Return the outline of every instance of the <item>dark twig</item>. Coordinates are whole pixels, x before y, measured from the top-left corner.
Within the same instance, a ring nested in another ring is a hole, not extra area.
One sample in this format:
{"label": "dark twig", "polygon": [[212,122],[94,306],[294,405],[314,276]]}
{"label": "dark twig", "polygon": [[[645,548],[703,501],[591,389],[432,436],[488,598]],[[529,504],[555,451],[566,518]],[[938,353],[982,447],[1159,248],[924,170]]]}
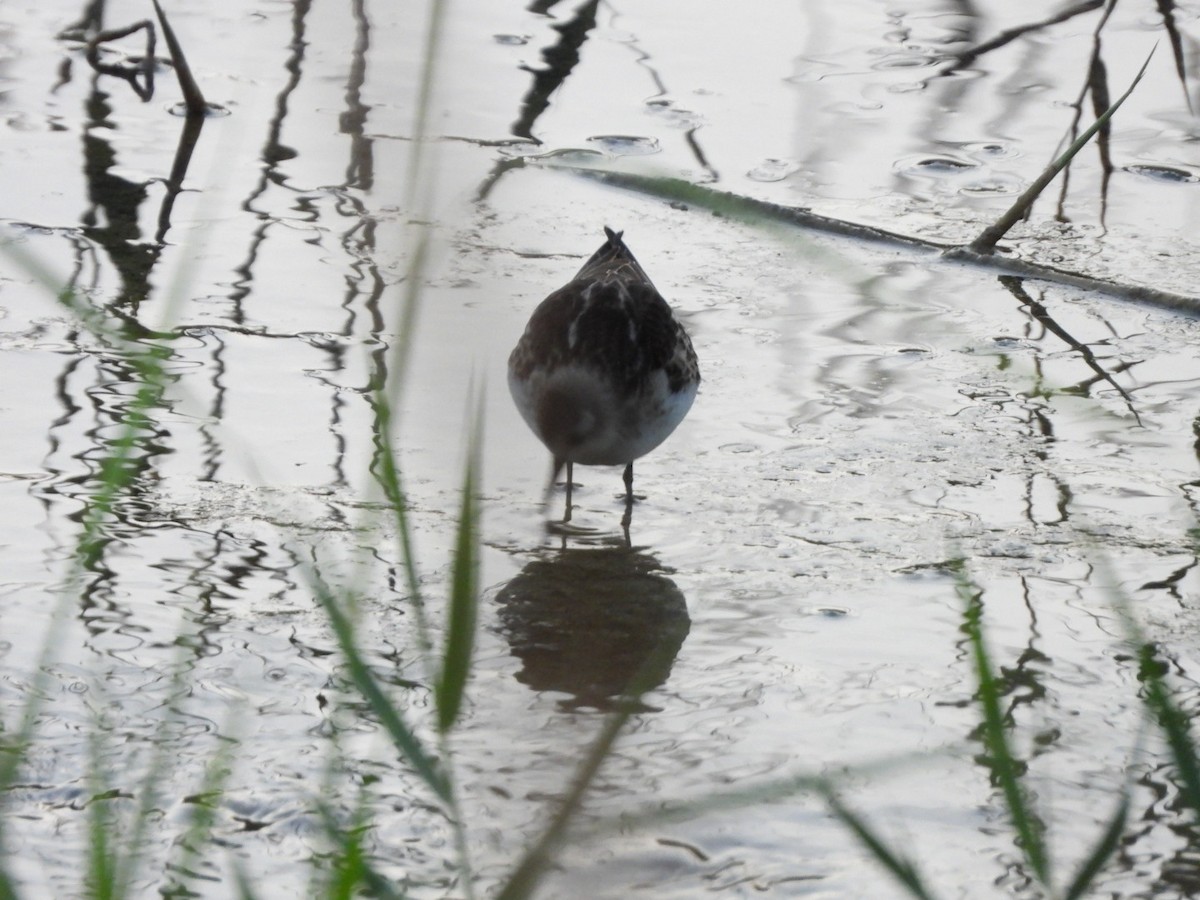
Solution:
{"label": "dark twig", "polygon": [[[153,23],[147,19],[126,27],[99,32],[88,41],[85,57],[94,70],[102,74],[120,78],[126,81],[143,101],[147,101],[153,97],[155,60],[154,54],[156,41]],[[132,35],[140,30],[146,31],[146,43],[144,52],[137,66],[104,63],[100,59],[100,45]],[[139,75],[142,80],[139,84]]]}
{"label": "dark twig", "polygon": [[1111,385],[1124,400],[1127,407],[1140,426],[1141,420],[1130,396],[1101,365],[1088,345],[1075,338],[1052,317],[1043,304],[1033,298],[1026,290],[1021,279],[1013,276],[1001,276],[999,280],[1004,287],[1009,290],[1020,303],[1028,308],[1035,319],[1048,331],[1054,334],[1080,354],[1085,364],[1095,372],[1099,378]]}
{"label": "dark twig", "polygon": [[1176,69],[1188,106],[1189,112],[1194,112],[1194,108],[1188,87],[1185,50],[1180,32],[1175,17],[1175,0],[1156,0],[1156,4],[1163,20],[1163,26],[1167,33],[1169,42],[1171,46]]}
{"label": "dark twig", "polygon": [[549,106],[551,97],[566,80],[580,59],[580,51],[596,24],[596,14],[600,0],[589,0],[575,11],[570,19],[551,28],[560,35],[557,43],[542,50],[542,57],[545,67],[540,69],[526,69],[533,74],[533,84],[524,97],[519,118],[511,127],[511,134],[533,141],[538,144],[542,143],[533,135],[532,129],[537,119]]}
{"label": "dark twig", "polygon": [[202,116],[206,114],[208,106],[192,74],[182,49],[174,33],[158,0],[152,0],[158,18],[161,25],[180,87],[183,94],[188,116]]}
{"label": "dark twig", "polygon": [[1104,0],[1086,0],[1046,19],[1002,31],[995,37],[966,50],[955,58],[951,65],[940,74],[949,74],[972,63],[980,56],[999,48],[1028,33],[1046,28],[1099,8],[1103,5]]}
{"label": "dark twig", "polygon": [[962,262],[998,272],[1041,280],[1091,291],[1103,292],[1124,299],[1200,315],[1200,297],[1182,294],[1090,276],[1039,263],[999,255],[975,253],[969,247],[913,237],[884,229],[819,215],[804,208],[789,207],[700,186],[681,179],[646,176],[632,173],[562,166],[558,167],[610,185],[675,202],[699,206],[720,214],[756,223],[771,222],[915,250],[941,253],[944,259]]}
{"label": "dark twig", "polygon": [[[1103,14],[1093,33],[1087,80],[1081,88],[1079,95],[1073,105],[1074,113],[1068,132],[1067,143],[1077,138],[1079,125],[1082,119],[1084,101],[1090,93],[1094,117],[1100,118],[1111,104],[1107,80],[1107,70],[1102,57],[1102,44],[1101,35],[1115,7],[1117,0],[1107,0]],[[1106,122],[1097,133],[1097,150],[1099,154],[1102,174],[1101,179],[1099,221],[1104,226],[1106,218],[1108,187],[1113,168],[1109,150],[1110,134],[1110,123]],[[1059,221],[1067,221],[1065,207],[1071,173],[1068,167],[1063,173],[1056,217]]]}
{"label": "dark twig", "polygon": [[992,253],[998,241],[1020,220],[1026,215],[1029,209],[1044,189],[1087,143],[1097,131],[1104,127],[1113,115],[1130,95],[1142,78],[1154,53],[1153,48],[1129,88],[1059,157],[1052,162],[997,221],[982,232],[970,245],[969,249],[976,255],[988,255]]}
{"label": "dark twig", "polygon": [[163,243],[170,226],[170,220],[175,200],[182,189],[183,182],[195,147],[198,141],[205,119],[199,116],[189,115],[184,122],[170,174],[166,182],[166,191],[160,209],[155,239],[159,244]]}

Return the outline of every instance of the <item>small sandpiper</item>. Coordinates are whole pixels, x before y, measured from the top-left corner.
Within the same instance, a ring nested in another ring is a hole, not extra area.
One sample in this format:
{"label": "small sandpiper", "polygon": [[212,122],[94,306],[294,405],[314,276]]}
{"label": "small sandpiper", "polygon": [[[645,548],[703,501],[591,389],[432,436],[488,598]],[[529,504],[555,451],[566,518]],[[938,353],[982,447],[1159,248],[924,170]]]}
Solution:
{"label": "small sandpiper", "polygon": [[627,532],[633,505],[633,461],[654,449],[672,433],[692,406],[700,381],[698,362],[688,335],[621,238],[623,233],[605,227],[606,240],[570,282],[547,297],[536,309],[508,362],[508,382],[514,401],[526,423],[554,456],[551,488],[566,465],[566,505],[563,523],[570,522],[573,465],[625,465],[626,508],[622,524]]}

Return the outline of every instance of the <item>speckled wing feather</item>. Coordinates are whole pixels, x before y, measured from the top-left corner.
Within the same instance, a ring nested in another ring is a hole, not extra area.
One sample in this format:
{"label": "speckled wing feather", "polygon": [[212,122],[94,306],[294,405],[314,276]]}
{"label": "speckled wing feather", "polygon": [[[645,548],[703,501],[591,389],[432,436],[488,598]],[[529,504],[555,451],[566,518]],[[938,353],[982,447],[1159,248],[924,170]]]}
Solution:
{"label": "speckled wing feather", "polygon": [[674,391],[689,377],[685,366],[673,365],[682,330],[666,302],[650,284],[609,281],[582,284],[574,282],[551,294],[535,311],[513,355],[513,370],[519,377],[526,377],[536,364],[549,373],[563,364],[585,365],[602,373],[621,373],[620,387],[636,389],[655,370],[669,368],[668,377]]}

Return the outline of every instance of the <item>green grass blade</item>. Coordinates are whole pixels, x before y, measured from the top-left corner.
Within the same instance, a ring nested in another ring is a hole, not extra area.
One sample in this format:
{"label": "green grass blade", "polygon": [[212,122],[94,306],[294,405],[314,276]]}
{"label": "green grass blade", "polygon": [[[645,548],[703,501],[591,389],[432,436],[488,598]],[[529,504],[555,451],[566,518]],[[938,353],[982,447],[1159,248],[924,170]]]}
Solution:
{"label": "green grass blade", "polygon": [[468,458],[463,480],[462,497],[452,574],[447,626],[442,665],[436,688],[436,697],[439,728],[444,734],[454,725],[460,714],[474,650],[478,612],[479,548],[479,504],[478,489],[481,440],[480,427],[483,405],[481,399],[476,414],[476,422],[469,435]]}
{"label": "green grass blade", "polygon": [[844,825],[849,828],[877,861],[913,896],[922,900],[931,900],[934,896],[924,884],[913,862],[903,857],[897,852],[892,850],[876,832],[868,825],[864,819],[847,808],[833,791],[826,787],[824,791],[826,802],[833,813]]}
{"label": "green grass blade", "polygon": [[1138,662],[1138,678],[1142,685],[1145,705],[1166,741],[1180,781],[1180,799],[1200,817],[1200,759],[1197,755],[1196,743],[1190,731],[1190,719],[1188,713],[1180,707],[1165,677],[1166,665],[1156,653],[1156,645],[1147,639],[1131,611],[1128,598],[1118,589],[1116,580],[1105,560],[1103,567],[1107,574],[1108,592],[1112,603],[1122,620],[1128,642],[1133,646]]}
{"label": "green grass blade", "polygon": [[1118,805],[1100,839],[1085,860],[1063,895],[1064,900],[1076,900],[1086,894],[1096,876],[1115,853],[1123,836],[1127,822],[1130,799],[1128,787],[1123,787]]}
{"label": "green grass blade", "polygon": [[319,804],[319,810],[327,834],[339,846],[340,858],[335,861],[335,873],[333,878],[323,890],[313,891],[312,895],[331,900],[349,900],[362,895],[364,886],[368,895],[386,900],[400,900],[403,894],[397,892],[391,883],[371,866],[365,854],[363,837],[369,830],[366,819],[366,798],[361,796],[354,823],[348,830],[339,826],[330,808],[324,803]]}
{"label": "green grass blade", "polygon": [[666,656],[674,651],[663,645],[648,657],[630,683],[617,709],[607,717],[601,730],[579,767],[568,791],[540,837],[528,848],[495,900],[522,900],[532,896],[566,836],[568,826],[581,807],[583,800],[629,719],[639,709],[641,697],[657,683],[656,675],[662,672]]}
{"label": "green grass blade", "polygon": [[[189,893],[188,878],[200,856],[200,848],[209,843],[215,825],[217,803],[232,772],[234,749],[240,745],[235,740],[224,740],[206,765],[200,790],[183,799],[191,806],[188,825],[181,840],[176,842],[177,854],[171,869],[178,874],[179,882],[178,894],[183,895]],[[221,733],[228,734],[236,730],[236,726],[229,724]]]}
{"label": "green grass blade", "polygon": [[359,886],[365,883],[368,877],[364,859],[360,833],[352,831],[348,834],[340,834],[340,857],[334,861],[335,875],[324,895],[327,900],[352,900]]}
{"label": "green grass blade", "polygon": [[532,896],[558,848],[565,839],[567,826],[581,807],[583,798],[593,782],[604,760],[609,756],[617,738],[635,709],[631,701],[608,717],[599,735],[590,748],[558,810],[537,841],[528,848],[496,900],[522,900]]}
{"label": "green grass blade", "polygon": [[241,900],[258,900],[258,896],[255,892],[249,878],[246,874],[241,864],[235,859],[232,866],[234,879],[237,887],[237,897]]}
{"label": "green grass blade", "polygon": [[1196,745],[1190,731],[1189,714],[1178,705],[1163,675],[1164,666],[1156,656],[1154,643],[1141,640],[1139,650],[1139,677],[1145,686],[1145,701],[1166,740],[1181,783],[1181,800],[1200,816],[1200,760],[1197,756]]}
{"label": "green grass blade", "polygon": [[395,746],[425,784],[445,803],[451,803],[452,797],[448,781],[438,767],[399,709],[386,695],[357,648],[353,625],[338,601],[324,584],[318,582],[316,591],[318,600],[328,615],[336,640],[346,662],[352,682],[371,708]]}
{"label": "green grass blade", "polygon": [[372,401],[375,415],[376,449],[371,469],[386,498],[393,516],[400,557],[407,587],[408,601],[412,609],[416,625],[415,634],[422,657],[428,659],[432,653],[432,646],[425,608],[424,596],[414,550],[407,495],[404,490],[402,474],[396,462],[396,451],[392,437],[392,415],[391,402],[381,388],[374,392]]}
{"label": "green grass blade", "polygon": [[113,850],[108,843],[107,837],[111,819],[106,813],[103,802],[93,795],[88,805],[88,865],[86,879],[86,896],[95,900],[110,900],[114,897],[115,867],[112,857]]}
{"label": "green grass blade", "polygon": [[982,622],[982,591],[968,579],[960,564],[956,571],[957,589],[965,604],[963,629],[971,646],[983,723],[984,742],[992,772],[1002,791],[1010,818],[1026,861],[1043,885],[1050,885],[1050,866],[1043,826],[1031,809],[1019,779],[1017,762],[1009,744],[996,678],[983,637]]}

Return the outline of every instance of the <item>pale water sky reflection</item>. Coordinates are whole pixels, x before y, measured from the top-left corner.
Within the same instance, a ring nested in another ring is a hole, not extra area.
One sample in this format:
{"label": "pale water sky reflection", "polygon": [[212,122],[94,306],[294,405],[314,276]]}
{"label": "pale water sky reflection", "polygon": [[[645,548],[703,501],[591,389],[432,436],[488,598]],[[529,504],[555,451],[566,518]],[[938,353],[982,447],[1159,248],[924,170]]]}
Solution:
{"label": "pale water sky reflection", "polygon": [[[0,237],[18,247],[0,258],[0,622],[0,698],[6,727],[25,698],[100,466],[139,382],[128,348],[90,335],[20,261],[32,258],[139,346],[161,346],[170,383],[128,462],[137,472],[63,616],[28,771],[4,800],[12,871],[35,897],[79,895],[88,802],[130,803],[156,747],[168,753],[139,896],[179,887],[183,875],[169,866],[213,755],[232,745],[232,775],[215,808],[221,849],[204,854],[187,886],[203,897],[230,897],[233,860],[270,896],[301,896],[331,851],[314,798],[323,791],[348,821],[366,783],[372,860],[416,897],[463,896],[450,878],[451,832],[343,684],[335,643],[305,573],[310,566],[361,590],[368,657],[421,721],[431,703],[396,548],[370,467],[380,420],[370,392],[393,377],[405,378],[395,425],[425,587],[440,621],[473,388],[485,398],[483,628],[465,723],[453,743],[482,892],[496,884],[540,827],[617,692],[652,644],[661,654],[654,685],[591,795],[583,824],[777,778],[884,759],[905,761],[849,781],[846,798],[903,843],[944,896],[1033,896],[979,751],[961,611],[947,563],[961,554],[979,588],[1019,748],[1060,860],[1069,870],[1132,772],[1136,830],[1097,893],[1184,898],[1199,884],[1191,830],[1160,746],[1134,757],[1139,683],[1108,588],[1113,581],[1160,646],[1190,709],[1196,699],[1197,322],[1177,313],[946,263],[929,254],[754,226],[687,204],[604,187],[544,163],[582,162],[671,177],[938,241],[967,241],[1006,207],[1062,146],[1086,84],[1116,97],[1158,41],[1146,79],[1114,121],[1104,157],[1092,146],[1005,242],[1030,259],[1194,295],[1198,267],[1197,4],[1173,7],[1179,65],[1158,4],[1120,1],[1096,42],[1099,8],[1027,32],[962,64],[963,52],[1052,13],[1043,2],[790,3],[641,2],[448,3],[441,64],[431,102],[427,216],[407,194],[426,4],[248,2],[166,7],[206,96],[230,114],[204,122],[178,196],[167,185],[183,125],[169,68],[145,104],[121,80],[92,72],[76,26],[116,28],[147,17],[141,2],[54,3],[0,9]],[[579,469],[576,520],[599,535],[560,552],[539,506],[550,462],[508,402],[504,361],[534,305],[594,250],[607,223],[625,236],[692,332],[705,380],[692,414],[662,448],[639,463],[632,554],[607,546],[621,515],[619,470]],[[801,795],[573,844],[545,897],[898,897],[816,799]],[[398,370],[403,298],[420,218],[431,221],[432,244],[410,356]],[[110,732],[97,789],[86,772],[96,721]],[[112,64],[143,51],[134,37],[104,49]]]}

